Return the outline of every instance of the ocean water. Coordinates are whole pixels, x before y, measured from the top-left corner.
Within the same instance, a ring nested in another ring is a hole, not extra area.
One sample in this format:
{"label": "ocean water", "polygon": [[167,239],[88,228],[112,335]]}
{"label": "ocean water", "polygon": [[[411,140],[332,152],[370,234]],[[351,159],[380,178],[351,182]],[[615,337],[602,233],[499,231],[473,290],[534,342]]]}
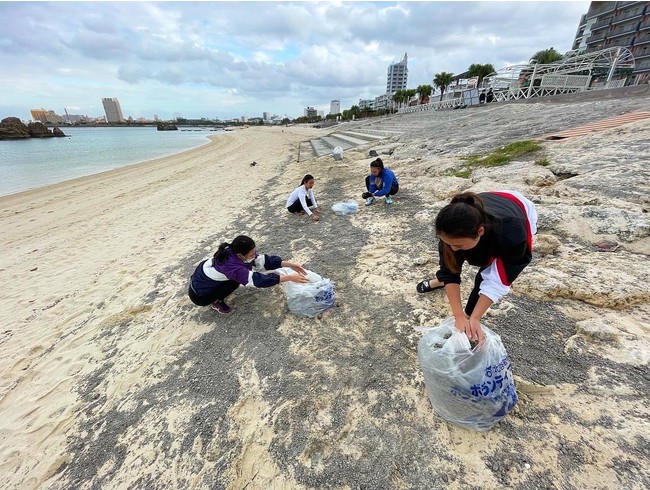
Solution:
{"label": "ocean water", "polygon": [[176,131],[157,131],[155,127],[123,128],[110,127],[106,128],[73,128],[61,127],[67,137],[41,139],[35,138],[24,140],[8,140],[0,141],[0,196],[7,195],[26,190],[60,182],[82,176],[89,175],[177,153],[209,143],[208,136],[223,133],[223,131],[212,131],[208,129],[184,131],[180,128]]}

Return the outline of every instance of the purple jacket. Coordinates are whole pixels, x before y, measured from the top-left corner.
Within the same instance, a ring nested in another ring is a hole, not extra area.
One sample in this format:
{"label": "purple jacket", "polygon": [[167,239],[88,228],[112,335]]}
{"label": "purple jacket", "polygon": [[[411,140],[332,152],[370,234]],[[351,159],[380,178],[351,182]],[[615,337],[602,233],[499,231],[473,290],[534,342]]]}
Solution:
{"label": "purple jacket", "polygon": [[262,288],[274,286],[280,282],[280,277],[277,273],[265,274],[253,270],[274,270],[280,268],[282,260],[279,256],[274,256],[263,254],[257,254],[253,262],[246,263],[239,258],[235,252],[227,248],[228,257],[221,265],[213,258],[202,261],[195,270],[191,278],[192,289],[200,296],[208,295],[218,287],[220,282],[234,281],[244,286]]}

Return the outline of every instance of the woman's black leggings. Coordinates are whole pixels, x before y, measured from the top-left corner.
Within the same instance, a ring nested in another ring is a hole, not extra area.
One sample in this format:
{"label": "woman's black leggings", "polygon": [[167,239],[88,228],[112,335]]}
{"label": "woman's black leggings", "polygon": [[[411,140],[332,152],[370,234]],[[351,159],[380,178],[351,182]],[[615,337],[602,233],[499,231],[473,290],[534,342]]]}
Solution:
{"label": "woman's black leggings", "polygon": [[[393,195],[397,194],[399,189],[399,185],[396,183],[391,184],[391,189],[388,195]],[[365,179],[365,183],[367,191],[369,191],[370,183],[370,177],[368,174]]]}
{"label": "woman's black leggings", "polygon": [[465,309],[465,313],[470,317],[479,299],[480,295],[480,286],[483,280],[483,278],[481,274],[484,269],[485,268],[481,268],[476,275],[474,287],[469,296]]}
{"label": "woman's black leggings", "polygon": [[[299,199],[295,199],[297,200],[292,204],[286,208],[291,213],[298,213],[302,211],[304,211],[301,204]],[[312,206],[312,201],[308,198],[306,198],[306,203],[308,207]]]}
{"label": "woman's black leggings", "polygon": [[223,300],[235,291],[240,285],[238,282],[231,280],[219,282],[217,288],[207,295],[200,296],[193,290],[191,284],[188,289],[188,294],[191,301],[198,306],[206,306],[218,300]]}

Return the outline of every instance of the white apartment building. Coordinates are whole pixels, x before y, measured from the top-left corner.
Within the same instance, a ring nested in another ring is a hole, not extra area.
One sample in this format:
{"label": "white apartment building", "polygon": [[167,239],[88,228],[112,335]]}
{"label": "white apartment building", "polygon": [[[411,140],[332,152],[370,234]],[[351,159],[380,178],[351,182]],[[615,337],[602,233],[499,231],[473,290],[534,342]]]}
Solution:
{"label": "white apartment building", "polygon": [[309,117],[316,117],[318,114],[317,110],[313,107],[308,107],[304,109],[304,116]]}
{"label": "white apartment building", "polygon": [[120,104],[117,98],[102,98],[102,103],[105,111],[107,123],[125,122],[121,108]]}
{"label": "white apartment building", "polygon": [[340,107],[340,100],[331,100],[330,105],[330,109],[329,114],[331,115],[335,115],[340,113],[341,112]]}
{"label": "white apartment building", "polygon": [[405,89],[407,88],[408,69],[407,66],[407,54],[406,52],[403,58],[400,62],[390,64],[387,71],[387,80],[386,93],[391,96],[398,90]]}

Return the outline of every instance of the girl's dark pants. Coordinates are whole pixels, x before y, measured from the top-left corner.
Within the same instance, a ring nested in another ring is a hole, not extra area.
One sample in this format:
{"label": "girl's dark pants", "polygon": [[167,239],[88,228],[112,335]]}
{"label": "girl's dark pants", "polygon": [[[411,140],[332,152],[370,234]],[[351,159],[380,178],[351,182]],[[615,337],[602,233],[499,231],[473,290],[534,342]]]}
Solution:
{"label": "girl's dark pants", "polygon": [[[302,211],[304,211],[301,204],[299,199],[297,199],[294,203],[287,207],[287,210],[291,213],[298,213]],[[308,207],[312,206],[312,201],[308,198],[306,198],[306,203]]]}
{"label": "girl's dark pants", "polygon": [[220,282],[216,289],[208,295],[200,296],[192,289],[191,282],[188,290],[188,294],[191,301],[198,306],[206,306],[216,301],[222,301],[236,290],[240,285],[238,282],[231,280]]}
{"label": "girl's dark pants", "polygon": [[[388,195],[393,195],[397,194],[399,189],[399,185],[395,183],[391,184],[391,189]],[[365,184],[367,191],[369,191],[370,183],[370,177],[369,175],[365,177]]]}

